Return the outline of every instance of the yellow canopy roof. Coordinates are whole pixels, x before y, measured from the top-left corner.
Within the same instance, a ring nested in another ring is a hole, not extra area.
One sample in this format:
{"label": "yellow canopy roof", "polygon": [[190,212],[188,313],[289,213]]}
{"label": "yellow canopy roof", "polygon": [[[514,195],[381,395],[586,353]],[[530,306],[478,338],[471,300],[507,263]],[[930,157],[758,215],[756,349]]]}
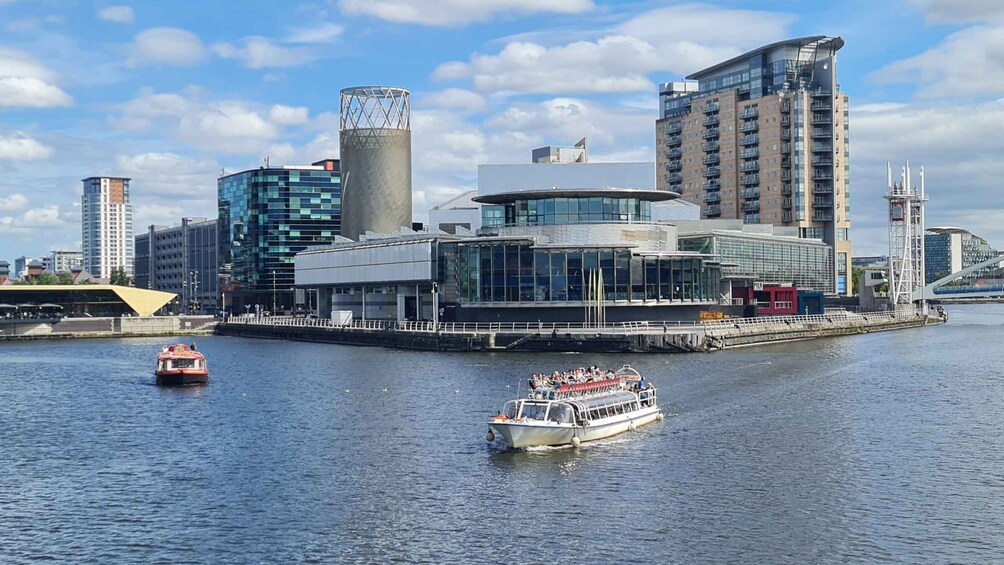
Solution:
{"label": "yellow canopy roof", "polygon": [[103,291],[112,291],[128,306],[141,316],[150,316],[174,299],[177,295],[172,293],[154,290],[112,285],[88,284],[78,285],[0,285],[0,302],[4,301],[2,297],[6,294],[27,293],[59,292],[88,293]]}

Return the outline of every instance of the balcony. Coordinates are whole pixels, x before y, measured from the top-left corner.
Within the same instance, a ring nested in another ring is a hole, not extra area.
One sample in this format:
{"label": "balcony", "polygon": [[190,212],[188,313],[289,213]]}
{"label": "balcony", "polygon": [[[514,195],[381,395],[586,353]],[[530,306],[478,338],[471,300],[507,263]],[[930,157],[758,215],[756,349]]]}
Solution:
{"label": "balcony", "polygon": [[682,136],[678,135],[667,136],[666,143],[667,147],[673,147],[681,145],[682,141]]}
{"label": "balcony", "polygon": [[812,206],[815,208],[824,208],[829,209],[833,207],[834,203],[833,199],[829,197],[824,197],[822,198],[818,197],[814,198]]}
{"label": "balcony", "polygon": [[783,143],[780,148],[780,152],[786,154],[790,154],[791,152],[791,144],[789,143]]}
{"label": "balcony", "polygon": [[834,190],[832,185],[828,183],[813,183],[813,192],[816,194],[833,194]]}
{"label": "balcony", "polygon": [[703,172],[703,176],[707,178],[720,176],[720,167],[714,166],[712,167],[707,167]]}
{"label": "balcony", "polygon": [[833,175],[832,171],[825,170],[821,169],[814,169],[812,177],[813,180],[833,180]]}
{"label": "balcony", "polygon": [[833,134],[832,130],[821,128],[813,128],[811,132],[811,137],[814,139],[825,139],[832,138]]}
{"label": "balcony", "polygon": [[721,190],[721,185],[719,180],[708,180],[703,183],[701,187],[705,190],[710,191]]}
{"label": "balcony", "polygon": [[810,111],[832,111],[832,105],[827,101],[818,100],[812,102],[810,106]]}
{"label": "balcony", "polygon": [[682,150],[678,148],[670,150],[666,153],[666,157],[669,159],[677,159],[681,157],[682,155]]}
{"label": "balcony", "polygon": [[833,166],[833,161],[830,157],[826,156],[814,156],[812,160],[812,165],[825,166]]}
{"label": "balcony", "polygon": [[790,141],[791,139],[791,131],[788,129],[782,129],[780,133],[780,136],[781,140],[786,141]]}
{"label": "balcony", "polygon": [[781,194],[785,196],[789,196],[792,195],[793,191],[792,185],[787,183],[781,185]]}
{"label": "balcony", "polygon": [[666,163],[666,170],[670,172],[674,172],[678,171],[682,169],[682,164],[680,160],[671,160]]}
{"label": "balcony", "polygon": [[758,107],[748,107],[743,110],[740,114],[740,119],[750,119],[758,117]]}
{"label": "balcony", "polygon": [[704,107],[702,111],[706,114],[717,112],[720,110],[720,102],[708,102]]}
{"label": "balcony", "polygon": [[671,123],[666,126],[666,134],[677,134],[682,132],[682,123]]}
{"label": "balcony", "polygon": [[830,97],[832,94],[831,90],[819,88],[811,93],[811,96],[815,98],[824,97]]}
{"label": "balcony", "polygon": [[819,210],[815,210],[812,217],[813,221],[828,222],[833,221],[833,214],[830,212]]}
{"label": "balcony", "polygon": [[781,205],[783,209],[789,210],[793,207],[793,202],[792,198],[788,197],[786,197],[781,199]]}
{"label": "balcony", "polygon": [[760,186],[753,186],[755,187],[748,188],[741,191],[741,197],[744,199],[758,199],[760,196]]}
{"label": "balcony", "polygon": [[832,116],[827,114],[813,114],[811,121],[812,124],[828,124],[832,123]]}
{"label": "balcony", "polygon": [[830,144],[813,143],[812,152],[815,153],[832,153],[834,147]]}
{"label": "balcony", "polygon": [[758,134],[752,134],[741,137],[740,144],[744,146],[753,145],[757,145],[759,141]]}
{"label": "balcony", "polygon": [[745,159],[754,159],[759,157],[759,151],[758,147],[749,147],[751,148],[744,149],[741,153],[741,157]]}
{"label": "balcony", "polygon": [[703,132],[702,138],[707,139],[717,138],[720,132],[719,128],[712,128]]}
{"label": "balcony", "polygon": [[781,161],[781,166],[784,168],[790,168],[792,165],[792,161],[790,157],[786,156],[784,156]]}
{"label": "balcony", "polygon": [[721,208],[720,205],[709,205],[705,210],[705,214],[707,217],[716,216],[720,216],[721,212]]}
{"label": "balcony", "polygon": [[782,170],[781,173],[781,177],[782,181],[789,182],[792,180],[792,174],[790,170]]}
{"label": "balcony", "polygon": [[704,144],[703,149],[706,152],[718,152],[720,145],[718,141],[712,141]]}
{"label": "balcony", "polygon": [[758,131],[758,122],[752,121],[743,123],[738,130],[743,133],[750,133]]}
{"label": "balcony", "polygon": [[760,203],[758,200],[756,201],[743,202],[740,209],[744,212],[751,213],[760,212]]}
{"label": "balcony", "polygon": [[682,183],[682,174],[678,173],[667,174],[666,178],[667,182],[671,184]]}
{"label": "balcony", "polygon": [[748,213],[744,215],[743,220],[745,224],[760,224],[760,213]]}
{"label": "balcony", "polygon": [[706,194],[704,198],[704,203],[717,203],[721,201],[721,197],[720,192],[711,192]]}
{"label": "balcony", "polygon": [[749,83],[742,83],[744,84],[740,84],[737,88],[737,92],[740,93],[747,93],[750,91],[750,87]]}
{"label": "balcony", "polygon": [[782,115],[781,120],[780,118],[780,123],[782,127],[790,127],[791,123],[791,119],[790,116],[786,115]]}
{"label": "balcony", "polygon": [[703,120],[702,125],[706,127],[709,126],[714,126],[719,124],[719,118],[716,114],[711,116],[709,116]]}
{"label": "balcony", "polygon": [[748,174],[742,176],[740,180],[741,184],[745,186],[759,185],[759,174]]}
{"label": "balcony", "polygon": [[788,223],[792,222],[793,220],[793,215],[791,211],[783,211],[782,214],[782,221]]}
{"label": "balcony", "polygon": [[782,102],[781,106],[780,107],[780,111],[784,113],[789,113],[791,110],[791,105],[790,101],[785,100],[787,101]]}
{"label": "balcony", "polygon": [[758,161],[748,161],[741,164],[740,169],[743,172],[755,172],[759,170],[759,165]]}
{"label": "balcony", "polygon": [[712,154],[708,155],[701,160],[704,165],[715,165],[720,162],[720,158],[718,154]]}

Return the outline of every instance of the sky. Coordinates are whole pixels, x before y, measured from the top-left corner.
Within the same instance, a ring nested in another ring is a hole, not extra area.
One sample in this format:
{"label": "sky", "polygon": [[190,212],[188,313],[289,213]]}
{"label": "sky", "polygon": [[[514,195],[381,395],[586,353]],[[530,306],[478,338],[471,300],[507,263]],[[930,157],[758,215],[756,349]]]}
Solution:
{"label": "sky", "polygon": [[654,161],[658,86],[759,46],[784,39],[818,34],[844,37],[837,65],[840,88],[850,96],[851,233],[855,256],[887,253],[886,162],[892,162],[895,176],[908,158],[915,171],[926,166],[927,224],[963,226],[1004,249],[1004,211],[998,159],[1004,152],[1004,2],[997,0],[729,0],[710,2],[583,0],[200,0],[145,0],[128,3],[81,0],[0,0],[0,259],[44,255],[55,249],[80,249],[80,180],[86,176],[130,176],[135,231],[152,224],[178,225],[182,216],[216,217],[216,180],[222,170],[234,172],[263,164],[304,164],[338,155],[338,90],[357,85],[389,85],[409,88],[412,98],[414,216],[424,222],[429,208],[475,186],[478,163],[528,163],[532,147],[570,144],[588,135],[591,161]]}

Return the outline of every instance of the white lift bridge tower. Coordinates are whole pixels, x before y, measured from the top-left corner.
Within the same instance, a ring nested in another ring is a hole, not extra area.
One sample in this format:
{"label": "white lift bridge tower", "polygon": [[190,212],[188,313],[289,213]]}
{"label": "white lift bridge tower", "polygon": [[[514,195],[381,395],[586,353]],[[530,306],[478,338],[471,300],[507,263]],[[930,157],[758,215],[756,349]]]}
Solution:
{"label": "white lift bridge tower", "polygon": [[[927,200],[924,181],[924,168],[920,168],[920,182],[919,189],[911,186],[911,169],[908,161],[902,169],[900,182],[894,183],[891,166],[887,165],[887,176],[888,192],[883,197],[889,201],[889,294],[890,304],[893,309],[913,306],[913,293],[925,287],[924,212],[924,204]],[[922,308],[924,304],[923,297],[921,303]]]}

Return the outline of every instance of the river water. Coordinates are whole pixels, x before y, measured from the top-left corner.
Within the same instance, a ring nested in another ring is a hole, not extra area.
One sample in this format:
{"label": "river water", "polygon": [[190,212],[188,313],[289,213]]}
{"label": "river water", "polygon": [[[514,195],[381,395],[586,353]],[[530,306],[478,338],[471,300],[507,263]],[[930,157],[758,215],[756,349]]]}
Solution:
{"label": "river water", "polygon": [[[152,364],[163,340],[141,339],[0,343],[0,563],[18,563],[44,559],[78,563],[664,563],[991,562],[1004,556],[1004,305],[952,307],[949,325],[706,354],[672,355],[480,354],[437,353],[217,337],[196,340],[209,359],[212,383],[204,388],[176,390],[154,387]],[[576,449],[506,452],[485,444],[486,421],[531,373],[595,364],[610,368],[629,362],[657,386],[667,419],[631,433]]]}

